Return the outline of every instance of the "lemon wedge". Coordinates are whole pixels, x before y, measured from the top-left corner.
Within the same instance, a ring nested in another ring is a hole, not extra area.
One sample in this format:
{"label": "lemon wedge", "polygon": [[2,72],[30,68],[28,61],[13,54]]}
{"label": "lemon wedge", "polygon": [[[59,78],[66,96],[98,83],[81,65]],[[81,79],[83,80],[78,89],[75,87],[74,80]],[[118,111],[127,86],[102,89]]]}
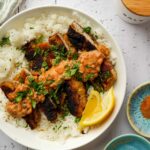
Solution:
{"label": "lemon wedge", "polygon": [[79,123],[79,128],[82,129],[85,127],[95,125],[101,123],[106,119],[107,119],[113,110],[115,106],[115,100],[114,91],[112,87],[103,97],[100,95],[98,91],[92,90],[90,93],[89,98],[88,96],[88,101],[82,115],[82,117]]}

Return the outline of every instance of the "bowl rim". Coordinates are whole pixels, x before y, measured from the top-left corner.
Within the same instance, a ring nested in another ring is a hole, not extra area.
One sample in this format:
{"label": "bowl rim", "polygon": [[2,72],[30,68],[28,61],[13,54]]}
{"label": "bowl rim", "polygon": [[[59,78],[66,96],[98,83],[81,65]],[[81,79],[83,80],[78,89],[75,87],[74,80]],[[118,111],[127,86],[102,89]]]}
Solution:
{"label": "bowl rim", "polygon": [[134,124],[132,120],[129,112],[130,110],[130,106],[131,100],[134,94],[135,94],[144,87],[148,85],[150,86],[150,82],[145,82],[141,84],[140,84],[135,88],[133,90],[128,98],[128,100],[126,106],[126,115],[130,125],[132,128],[133,129],[135,130],[133,131],[137,131],[135,132],[142,136],[148,138],[150,138],[150,135],[148,135],[144,133],[141,131],[139,131],[139,130],[135,124]]}
{"label": "bowl rim", "polygon": [[[75,8],[74,8],[70,6],[56,5],[52,4],[54,5],[49,4],[51,5],[46,5],[34,7],[26,9],[18,13],[10,18],[6,21],[0,26],[0,30],[6,25],[14,19],[18,17],[19,16],[23,15],[25,13],[39,9],[49,8],[56,7],[54,8],[67,9],[73,11],[75,11],[84,15],[90,18],[96,22],[96,23],[100,25],[100,26],[105,32],[109,37],[114,44],[115,46],[118,50],[121,55],[122,68],[124,75],[124,83],[122,95],[122,101],[120,105],[116,111],[116,113],[113,119],[109,123],[105,129],[101,134],[98,134],[86,142],[83,143],[70,148],[73,149],[78,148],[84,146],[93,141],[105,133],[108,129],[109,128],[110,128],[112,124],[118,115],[121,109],[121,107],[122,107],[126,92],[127,78],[126,67],[125,62],[122,51],[115,39],[108,31],[101,22],[97,19],[95,18],[97,17],[93,16],[86,12],[82,10]],[[26,145],[22,142],[14,138],[9,136],[12,139],[18,143],[24,145],[24,146],[28,146],[28,145]],[[6,133],[2,130],[6,135],[8,134]],[[29,146],[31,148],[35,148],[36,147],[31,147]]]}
{"label": "bowl rim", "polygon": [[107,144],[104,148],[104,150],[108,150],[106,149],[114,142],[118,140],[121,140],[122,138],[131,137],[139,139],[143,141],[147,144],[150,145],[150,142],[145,138],[139,135],[130,133],[126,133],[128,134],[123,134],[116,137],[109,142]]}

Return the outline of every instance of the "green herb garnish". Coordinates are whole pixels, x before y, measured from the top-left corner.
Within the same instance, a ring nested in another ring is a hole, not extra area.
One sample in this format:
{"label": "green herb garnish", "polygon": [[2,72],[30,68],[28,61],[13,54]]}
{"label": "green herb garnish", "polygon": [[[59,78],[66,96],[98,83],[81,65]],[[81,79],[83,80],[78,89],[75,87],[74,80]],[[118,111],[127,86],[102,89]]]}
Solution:
{"label": "green herb garnish", "polygon": [[86,82],[85,85],[87,91],[91,85],[89,82]]}
{"label": "green herb garnish", "polygon": [[52,63],[54,66],[60,63],[61,59],[61,57],[60,56],[56,56],[55,60],[54,58]]}
{"label": "green herb garnish", "polygon": [[90,68],[94,68],[89,65],[84,66],[88,69]]}
{"label": "green herb garnish", "polygon": [[78,53],[74,53],[72,57],[73,60],[77,60],[78,58]]}
{"label": "green herb garnish", "polygon": [[47,80],[45,83],[46,85],[51,84],[55,82],[55,80]]}
{"label": "green herb garnish", "polygon": [[67,58],[68,53],[65,48],[64,46],[52,45],[51,48],[52,52],[53,51],[55,58],[53,61],[53,65],[55,65],[60,64],[58,63],[62,60],[66,60]]}
{"label": "green herb garnish", "polygon": [[75,76],[78,81],[82,81],[82,73],[78,72],[80,71],[78,70],[75,75]]}
{"label": "green herb garnish", "polygon": [[30,29],[34,29],[34,27],[30,27]]}
{"label": "green herb garnish", "polygon": [[37,82],[33,79],[35,78],[29,77],[28,79],[30,83],[30,85],[33,89],[34,87],[34,89],[38,94],[42,94],[47,95],[48,93],[49,92],[45,89],[44,84],[43,82]]}
{"label": "green herb garnish", "polygon": [[11,44],[10,41],[9,37],[3,37],[0,42],[0,45],[1,47],[5,45],[10,45]]}
{"label": "green herb garnish", "polygon": [[20,91],[22,92],[17,92],[17,97],[13,100],[17,103],[21,101],[21,100],[27,96],[28,92],[29,91]]}
{"label": "green herb garnish", "polygon": [[86,82],[87,81],[94,77],[94,73],[90,73],[86,76],[85,80],[86,78]]}
{"label": "green herb garnish", "polygon": [[29,93],[28,91],[29,96],[32,96],[33,94],[33,92],[30,88]]}
{"label": "green herb garnish", "polygon": [[91,27],[87,26],[89,27],[85,27],[83,28],[83,32],[85,32],[89,34],[90,32],[91,34]]}
{"label": "green herb garnish", "polygon": [[33,109],[34,108],[35,109],[36,108],[36,104],[37,104],[35,100],[31,99],[31,104]]}
{"label": "green herb garnish", "polygon": [[21,77],[19,77],[19,81],[20,83],[24,83],[24,79]]}
{"label": "green herb garnish", "polygon": [[108,79],[111,75],[110,71],[109,70],[103,73],[103,77],[104,79]]}
{"label": "green herb garnish", "polygon": [[75,75],[79,69],[79,64],[77,63],[76,64],[75,63],[71,69],[70,67],[66,70],[65,74],[65,77],[71,77]]}
{"label": "green herb garnish", "polygon": [[49,93],[50,95],[50,99],[55,100],[56,104],[59,104],[59,98],[56,91],[55,90],[51,90]]}
{"label": "green herb garnish", "polygon": [[48,71],[49,67],[46,61],[43,61],[42,66],[46,71],[47,69]]}
{"label": "green herb garnish", "polygon": [[78,122],[82,119],[77,117],[76,117],[74,121],[76,123],[80,123]]}
{"label": "green herb garnish", "polygon": [[41,35],[36,39],[35,40],[35,44],[38,44],[43,42],[44,37],[45,36]]}
{"label": "green herb garnish", "polygon": [[36,47],[34,53],[33,57],[34,57],[38,55],[42,55],[42,50],[38,47]]}

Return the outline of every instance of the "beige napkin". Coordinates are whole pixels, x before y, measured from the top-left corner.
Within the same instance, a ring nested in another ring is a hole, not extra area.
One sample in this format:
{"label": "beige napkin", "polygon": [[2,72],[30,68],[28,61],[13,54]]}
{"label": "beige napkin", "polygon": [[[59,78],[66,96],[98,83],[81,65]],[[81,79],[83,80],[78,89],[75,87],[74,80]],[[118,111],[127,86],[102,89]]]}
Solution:
{"label": "beige napkin", "polygon": [[22,0],[0,0],[0,24],[1,24],[9,17],[13,14],[17,7],[21,4]]}

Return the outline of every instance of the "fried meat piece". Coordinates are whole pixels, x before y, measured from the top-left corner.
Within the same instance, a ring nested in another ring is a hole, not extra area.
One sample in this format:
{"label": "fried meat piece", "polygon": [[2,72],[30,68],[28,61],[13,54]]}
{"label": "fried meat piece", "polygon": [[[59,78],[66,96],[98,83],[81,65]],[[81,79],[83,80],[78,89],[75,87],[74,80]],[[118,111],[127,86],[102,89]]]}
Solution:
{"label": "fried meat piece", "polygon": [[108,90],[112,85],[114,85],[115,82],[117,78],[117,74],[115,69],[111,62],[112,61],[107,60],[103,60],[105,61],[103,62],[101,68],[101,72],[103,76],[103,78],[104,78],[102,82],[102,87],[103,85],[104,90]]}
{"label": "fried meat piece", "polygon": [[36,56],[34,59],[29,65],[32,70],[38,70],[42,68],[43,58],[42,56]]}
{"label": "fried meat piece", "polygon": [[27,70],[23,69],[22,68],[21,72],[14,77],[14,80],[17,81],[21,83],[25,83],[25,81],[26,77],[31,73]]}
{"label": "fried meat piece", "polygon": [[38,125],[41,119],[41,115],[40,111],[38,107],[36,107],[36,108],[32,110],[32,113],[24,117],[25,120],[30,127],[31,129],[35,129]]}
{"label": "fried meat piece", "polygon": [[7,102],[6,107],[7,112],[8,112],[14,117],[21,118],[22,117],[26,117],[24,116],[28,115],[32,113],[32,106],[30,100],[26,99],[23,100],[17,103],[13,102]]}
{"label": "fried meat piece", "polygon": [[110,52],[109,48],[102,44],[98,44],[97,49],[99,51],[104,54],[105,57],[109,57],[110,56]]}
{"label": "fried meat piece", "polygon": [[74,54],[76,52],[76,48],[73,46],[68,37],[67,34],[64,34],[63,37],[65,41],[68,46],[71,53],[72,54]]}
{"label": "fried meat piece", "polygon": [[82,75],[82,78],[85,83],[88,80],[92,80],[97,77],[100,70],[101,65],[104,59],[104,55],[99,51],[95,50],[88,52],[85,51],[81,52],[78,58],[79,63],[80,61],[80,66],[79,70]]}
{"label": "fried meat piece", "polygon": [[8,94],[14,91],[15,89],[15,82],[9,81],[5,81],[1,83],[0,87],[5,94],[8,99]]}
{"label": "fried meat piece", "polygon": [[83,50],[89,50],[87,51],[97,49],[97,45],[95,41],[93,41],[90,35],[85,32],[84,31],[82,27],[76,22],[74,21],[69,27],[67,34],[71,43],[78,49]]}
{"label": "fried meat piece", "polygon": [[66,82],[67,103],[67,105],[69,110],[71,114],[77,117],[81,117],[82,115],[82,113],[84,109],[87,102],[86,91],[84,86],[83,83],[74,79],[72,79]]}
{"label": "fried meat piece", "polygon": [[22,48],[25,52],[25,56],[28,61],[29,61],[33,60],[34,56],[34,51],[35,53],[34,46],[35,48],[34,43],[35,40],[34,39],[32,40],[31,41],[26,43],[26,44],[22,46]]}
{"label": "fried meat piece", "polygon": [[51,98],[47,95],[44,102],[40,105],[41,108],[45,115],[49,121],[54,122],[57,118],[57,106],[56,105]]}
{"label": "fried meat piece", "polygon": [[70,51],[69,50],[69,47],[62,35],[59,33],[57,33],[49,37],[49,44],[52,45],[56,45],[60,47],[60,48],[64,46],[66,50]]}

